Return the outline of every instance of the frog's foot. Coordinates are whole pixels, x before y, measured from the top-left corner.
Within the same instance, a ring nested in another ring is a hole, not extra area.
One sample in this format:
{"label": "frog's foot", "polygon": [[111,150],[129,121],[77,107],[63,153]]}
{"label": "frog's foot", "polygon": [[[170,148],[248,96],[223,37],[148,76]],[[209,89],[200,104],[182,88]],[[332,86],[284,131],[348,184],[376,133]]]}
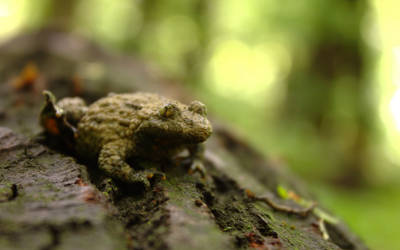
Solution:
{"label": "frog's foot", "polygon": [[189,174],[193,174],[198,171],[203,179],[206,177],[206,170],[201,160],[199,159],[194,159],[191,165],[189,170]]}
{"label": "frog's foot", "polygon": [[123,140],[118,140],[105,144],[100,152],[98,161],[100,169],[104,171],[108,176],[126,183],[140,183],[144,185],[146,189],[150,188],[150,183],[148,179],[149,172],[142,171],[136,172],[132,169],[130,165],[125,162],[127,154],[130,148],[126,145],[130,145],[127,141]]}
{"label": "frog's foot", "polygon": [[131,174],[126,180],[126,182],[131,183],[139,183],[143,184],[146,190],[150,189],[151,183],[150,185],[149,177],[150,173],[146,171],[139,171],[141,172],[136,172]]}
{"label": "frog's foot", "polygon": [[206,175],[206,171],[204,166],[203,163],[204,149],[204,145],[200,143],[201,144],[197,144],[189,146],[188,149],[190,153],[190,158],[191,156],[192,162],[189,170],[189,174],[192,174],[196,172],[199,172],[202,178],[205,179]]}
{"label": "frog's foot", "polygon": [[109,176],[125,183],[139,183],[143,185],[144,185],[145,189],[149,189],[150,187],[149,177],[149,173],[140,171],[141,172],[136,172],[126,163],[122,164],[119,164],[121,165],[115,164],[110,165],[108,164],[99,164],[100,169],[101,169]]}

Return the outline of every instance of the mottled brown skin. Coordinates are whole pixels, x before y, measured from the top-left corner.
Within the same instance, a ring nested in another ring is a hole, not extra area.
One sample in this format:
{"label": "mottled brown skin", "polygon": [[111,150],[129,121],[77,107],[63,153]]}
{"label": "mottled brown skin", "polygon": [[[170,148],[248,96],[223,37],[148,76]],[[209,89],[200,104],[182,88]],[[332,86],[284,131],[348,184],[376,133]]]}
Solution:
{"label": "mottled brown skin", "polygon": [[80,98],[65,98],[59,101],[56,106],[61,109],[68,122],[77,127],[75,134],[75,149],[81,157],[92,159],[98,159],[99,168],[106,172],[110,176],[125,182],[142,182],[149,186],[147,178],[152,173],[144,172],[135,172],[126,162],[127,158],[137,157],[155,160],[167,159],[185,148],[189,149],[193,159],[191,171],[198,170],[204,173],[201,161],[202,155],[202,143],[212,134],[212,127],[206,116],[206,106],[196,100],[189,105],[185,105],[177,101],[163,97],[159,95],[150,93],[134,93],[132,94],[112,94],[95,102],[87,107]]}

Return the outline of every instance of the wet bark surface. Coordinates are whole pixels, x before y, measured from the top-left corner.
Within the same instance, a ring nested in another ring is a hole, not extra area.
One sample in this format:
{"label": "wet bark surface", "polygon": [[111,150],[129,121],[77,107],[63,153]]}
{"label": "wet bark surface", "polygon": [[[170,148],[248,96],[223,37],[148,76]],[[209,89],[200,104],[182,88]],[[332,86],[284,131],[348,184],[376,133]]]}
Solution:
{"label": "wet bark surface", "polygon": [[278,197],[277,186],[283,186],[305,199],[313,200],[303,183],[289,174],[283,167],[270,162],[213,118],[214,134],[207,142],[204,162],[207,172],[206,179],[196,174],[188,175],[190,162],[184,157],[165,163],[137,162],[141,167],[162,170],[167,176],[166,180],[153,179],[150,191],[139,185],[128,185],[112,181],[100,171],[93,162],[81,162],[62,145],[43,136],[37,121],[42,102],[41,89],[51,89],[57,97],[80,95],[90,103],[109,92],[146,91],[156,92],[187,102],[192,97],[177,85],[169,83],[157,76],[157,72],[130,58],[109,53],[82,38],[69,34],[48,30],[37,33],[21,35],[0,47],[0,165],[0,249],[247,249],[251,248],[272,249],[366,249],[362,242],[341,223],[325,225],[331,239],[325,240],[319,226],[319,219],[313,212],[306,216],[275,210],[264,202],[254,200],[253,195],[269,195],[277,203],[295,207],[297,203]]}

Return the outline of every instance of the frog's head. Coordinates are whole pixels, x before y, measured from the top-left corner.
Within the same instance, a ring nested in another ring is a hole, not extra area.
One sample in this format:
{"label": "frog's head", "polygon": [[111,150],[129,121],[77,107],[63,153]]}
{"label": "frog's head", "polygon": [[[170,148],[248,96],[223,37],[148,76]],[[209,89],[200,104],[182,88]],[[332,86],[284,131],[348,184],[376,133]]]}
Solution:
{"label": "frog's head", "polygon": [[161,106],[161,108],[152,116],[141,124],[138,131],[145,138],[149,139],[151,138],[162,143],[164,142],[168,144],[193,144],[205,141],[212,133],[212,127],[206,116],[207,114],[206,106],[202,103],[198,101],[194,101],[188,106],[180,103],[171,101]]}

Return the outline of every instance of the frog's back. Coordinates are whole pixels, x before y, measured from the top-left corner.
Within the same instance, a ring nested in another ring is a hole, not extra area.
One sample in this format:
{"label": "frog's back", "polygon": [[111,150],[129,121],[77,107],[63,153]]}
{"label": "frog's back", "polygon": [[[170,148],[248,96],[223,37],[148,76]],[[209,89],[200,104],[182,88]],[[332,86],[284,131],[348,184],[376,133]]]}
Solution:
{"label": "frog's back", "polygon": [[130,94],[115,94],[102,98],[90,105],[87,112],[82,118],[78,125],[78,139],[77,137],[78,150],[87,151],[82,153],[89,154],[98,154],[102,146],[108,142],[121,138],[128,139],[132,138],[137,126],[144,120],[155,114],[163,103],[167,102],[168,99],[155,94],[141,92]]}

